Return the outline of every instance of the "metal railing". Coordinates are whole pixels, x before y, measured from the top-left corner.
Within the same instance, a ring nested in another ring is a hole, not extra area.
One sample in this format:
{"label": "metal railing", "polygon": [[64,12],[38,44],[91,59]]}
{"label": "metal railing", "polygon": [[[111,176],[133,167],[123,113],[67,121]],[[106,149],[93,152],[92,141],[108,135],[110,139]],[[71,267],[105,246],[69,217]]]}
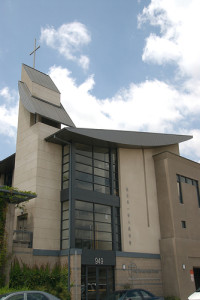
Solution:
{"label": "metal railing", "polygon": [[17,244],[15,245],[17,246],[21,246],[29,248],[32,248],[33,236],[33,232],[28,231],[24,230],[14,230],[13,233],[13,243]]}

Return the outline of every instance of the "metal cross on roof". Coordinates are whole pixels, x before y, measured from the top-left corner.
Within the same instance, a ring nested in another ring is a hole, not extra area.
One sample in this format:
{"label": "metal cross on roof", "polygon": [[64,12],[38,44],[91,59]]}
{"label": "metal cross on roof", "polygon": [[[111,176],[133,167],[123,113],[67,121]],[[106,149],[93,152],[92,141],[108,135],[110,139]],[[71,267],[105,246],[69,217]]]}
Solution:
{"label": "metal cross on roof", "polygon": [[35,55],[36,51],[41,47],[39,45],[36,49],[36,38],[35,40],[34,49],[30,54],[30,55],[34,54],[33,59],[33,68],[35,68]]}

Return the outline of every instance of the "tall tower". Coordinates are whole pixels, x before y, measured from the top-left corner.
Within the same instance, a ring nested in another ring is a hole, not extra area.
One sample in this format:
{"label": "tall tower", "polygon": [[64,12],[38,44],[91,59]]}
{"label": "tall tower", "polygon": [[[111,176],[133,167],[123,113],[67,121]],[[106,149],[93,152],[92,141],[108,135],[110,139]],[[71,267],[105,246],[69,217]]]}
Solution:
{"label": "tall tower", "polygon": [[47,136],[54,133],[60,129],[62,124],[72,127],[76,127],[60,103],[60,93],[55,85],[49,76],[23,64],[22,67],[21,80],[19,83],[19,92],[20,96],[18,122],[14,182],[14,186],[20,189],[35,192],[38,194],[37,198],[30,201],[26,205],[25,212],[18,211],[16,215],[16,226],[19,230],[21,214],[23,213],[26,222],[23,222],[25,229],[33,233],[33,249],[39,249],[60,250],[60,196],[61,174],[61,156],[62,149],[60,145],[52,144],[50,145],[43,139]]}

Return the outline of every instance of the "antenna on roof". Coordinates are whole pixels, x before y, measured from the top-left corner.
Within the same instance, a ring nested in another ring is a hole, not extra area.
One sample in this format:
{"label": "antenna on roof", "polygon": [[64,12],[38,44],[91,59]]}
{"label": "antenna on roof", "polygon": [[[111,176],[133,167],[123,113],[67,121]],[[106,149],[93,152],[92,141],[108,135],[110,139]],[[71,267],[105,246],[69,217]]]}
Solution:
{"label": "antenna on roof", "polygon": [[39,45],[36,49],[36,40],[35,38],[34,49],[30,54],[30,55],[34,54],[33,59],[33,68],[35,68],[35,55],[36,51],[41,47]]}

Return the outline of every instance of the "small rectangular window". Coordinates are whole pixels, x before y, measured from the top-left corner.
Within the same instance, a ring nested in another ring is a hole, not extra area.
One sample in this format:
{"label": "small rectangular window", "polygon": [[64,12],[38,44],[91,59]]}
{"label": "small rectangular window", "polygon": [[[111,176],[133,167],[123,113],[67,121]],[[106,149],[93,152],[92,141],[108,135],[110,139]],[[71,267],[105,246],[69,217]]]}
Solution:
{"label": "small rectangular window", "polygon": [[186,221],[181,221],[182,227],[182,228],[186,228]]}
{"label": "small rectangular window", "polygon": [[83,164],[92,166],[92,158],[83,156],[78,154],[76,154],[76,162],[83,163]]}
{"label": "small rectangular window", "polygon": [[99,147],[94,147],[94,158],[98,160],[105,161],[109,162],[109,153],[108,148],[103,148],[101,147],[97,148]]}
{"label": "small rectangular window", "polygon": [[62,223],[62,230],[68,229],[69,227],[69,220],[65,219],[67,220],[63,220]]}
{"label": "small rectangular window", "polygon": [[78,171],[87,173],[92,174],[92,167],[91,166],[79,163],[76,163],[76,170]]}
{"label": "small rectangular window", "polygon": [[77,188],[89,190],[91,190],[92,192],[93,188],[93,184],[92,183],[84,182],[77,180],[76,179],[76,184]]}
{"label": "small rectangular window", "polygon": [[95,168],[94,169],[94,175],[95,175],[103,177],[109,178],[109,171],[103,169]]}
{"label": "small rectangular window", "polygon": [[109,206],[107,206],[99,204],[95,204],[94,207],[95,212],[105,214],[109,214],[110,216],[111,212],[111,207]]}
{"label": "small rectangular window", "polygon": [[186,177],[182,176],[180,176],[180,181],[184,183],[186,183]]}
{"label": "small rectangular window", "polygon": [[75,208],[81,210],[89,211],[93,211],[93,204],[89,202],[80,201],[76,200],[75,203]]}
{"label": "small rectangular window", "polygon": [[63,172],[65,172],[69,171],[69,163],[67,163],[63,165]]}
{"label": "small rectangular window", "polygon": [[193,185],[192,184],[192,179],[188,178],[186,178],[186,183]]}
{"label": "small rectangular window", "polygon": [[85,145],[83,144],[78,144],[77,142],[76,147],[76,153],[78,153],[85,156],[90,157],[92,157],[92,146]]}
{"label": "small rectangular window", "polygon": [[75,214],[76,219],[83,220],[93,220],[93,213],[85,211],[81,211],[77,210],[76,209]]}
{"label": "small rectangular window", "polygon": [[62,239],[68,239],[69,237],[69,230],[67,229],[68,230],[63,230],[62,233]]}
{"label": "small rectangular window", "polygon": [[65,210],[67,211],[62,211],[62,219],[64,220],[69,219],[69,210]]}
{"label": "small rectangular window", "polygon": [[62,188],[64,189],[69,188],[69,181],[64,181],[63,184]]}
{"label": "small rectangular window", "polygon": [[68,210],[69,208],[69,201],[64,201],[63,203],[62,201],[63,210]]}
{"label": "small rectangular window", "polygon": [[63,148],[63,153],[64,155],[69,154],[69,145],[65,145]]}
{"label": "small rectangular window", "polygon": [[69,239],[63,239],[62,242],[61,249],[65,249],[69,248]]}
{"label": "small rectangular window", "polygon": [[94,167],[106,170],[110,171],[109,170],[109,163],[107,162],[96,160],[94,160]]}
{"label": "small rectangular window", "polygon": [[110,194],[110,187],[108,187],[101,185],[94,184],[94,191],[95,191],[106,194]]}
{"label": "small rectangular window", "polygon": [[76,171],[76,179],[82,181],[87,182],[85,183],[91,182],[92,184],[92,179],[93,179],[92,175],[87,173]]}

